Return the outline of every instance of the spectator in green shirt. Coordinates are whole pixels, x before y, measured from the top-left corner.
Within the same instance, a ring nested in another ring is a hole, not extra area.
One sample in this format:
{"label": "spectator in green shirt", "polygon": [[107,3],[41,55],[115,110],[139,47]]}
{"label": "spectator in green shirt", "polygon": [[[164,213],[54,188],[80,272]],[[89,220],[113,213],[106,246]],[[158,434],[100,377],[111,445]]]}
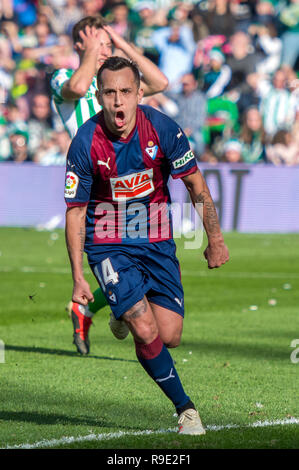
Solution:
{"label": "spectator in green shirt", "polygon": [[266,135],[265,131],[263,127],[262,117],[257,107],[251,107],[244,113],[244,122],[241,128],[239,136],[239,141],[241,145],[241,151],[242,161],[246,163],[253,163],[264,162],[265,158],[265,151]]}
{"label": "spectator in green shirt", "polygon": [[298,58],[299,52],[299,0],[290,0],[290,4],[283,9],[280,14],[280,20],[284,27],[285,27],[285,31],[282,36],[283,46],[282,59],[281,61],[283,65],[288,65],[293,68],[295,65]]}

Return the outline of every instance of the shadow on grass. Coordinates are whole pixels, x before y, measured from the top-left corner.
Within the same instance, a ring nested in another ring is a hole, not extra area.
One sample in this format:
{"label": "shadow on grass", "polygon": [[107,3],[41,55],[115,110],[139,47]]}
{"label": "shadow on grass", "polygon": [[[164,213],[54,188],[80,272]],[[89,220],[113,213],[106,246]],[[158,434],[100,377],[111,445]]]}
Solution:
{"label": "shadow on grass", "polygon": [[93,355],[83,356],[76,352],[58,349],[47,348],[37,347],[32,347],[13,345],[5,344],[5,350],[8,351],[25,352],[43,354],[58,355],[62,356],[77,357],[81,357],[85,359],[87,358],[114,361],[127,362],[136,363],[139,361],[132,359],[128,359],[111,357],[107,356],[99,356]]}
{"label": "shadow on grass", "polygon": [[282,360],[290,362],[290,356],[291,350],[287,342],[286,347],[277,347],[267,344],[261,344],[243,343],[237,342],[229,344],[225,342],[216,341],[205,341],[200,338],[196,342],[192,340],[191,341],[185,340],[182,341],[181,345],[190,349],[215,356],[219,354],[223,355],[223,354],[231,356],[242,357],[250,359],[265,360],[273,361]]}
{"label": "shadow on grass", "polygon": [[88,418],[82,417],[74,417],[66,416],[59,414],[50,414],[26,411],[0,411],[0,420],[6,421],[27,422],[32,422],[38,424],[45,424],[49,425],[58,424],[88,425],[99,426],[104,427],[108,427],[115,424],[95,419]]}
{"label": "shadow on grass", "polygon": [[138,430],[138,429],[142,430],[142,428],[137,426],[131,427],[125,424],[123,426],[119,423],[113,422],[109,422],[102,419],[80,416],[68,416],[61,414],[53,414],[43,413],[28,411],[0,411],[0,421],[9,421],[29,423],[35,423],[41,425],[76,425],[74,426],[83,425],[104,428],[111,428],[124,429],[126,430],[131,429]]}

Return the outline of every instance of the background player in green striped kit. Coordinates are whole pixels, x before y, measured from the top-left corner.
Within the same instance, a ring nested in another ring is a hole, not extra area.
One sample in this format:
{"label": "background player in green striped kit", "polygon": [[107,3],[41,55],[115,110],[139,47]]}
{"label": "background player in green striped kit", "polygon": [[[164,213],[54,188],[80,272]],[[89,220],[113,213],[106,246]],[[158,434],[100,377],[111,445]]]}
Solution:
{"label": "background player in green striped kit", "polygon": [[[51,85],[55,106],[70,137],[74,137],[79,127],[88,119],[101,110],[96,98],[96,73],[105,60],[113,54],[113,46],[116,50],[114,55],[123,55],[136,63],[142,75],[141,80],[144,95],[151,95],[162,91],[168,86],[168,81],[164,74],[159,70],[157,66],[141,54],[120,36],[98,15],[86,17],[79,21],[74,27],[72,32],[74,47],[80,57],[80,66],[76,71],[68,69],[57,70],[53,75]],[[107,301],[101,290],[97,289],[87,307],[82,304],[87,302],[84,296],[74,295],[68,307],[74,325],[74,343],[81,354],[89,354],[89,339],[88,334],[93,314],[106,305]],[[126,336],[129,330],[120,322],[115,323],[111,314],[110,321],[110,326],[116,337],[121,338]]]}

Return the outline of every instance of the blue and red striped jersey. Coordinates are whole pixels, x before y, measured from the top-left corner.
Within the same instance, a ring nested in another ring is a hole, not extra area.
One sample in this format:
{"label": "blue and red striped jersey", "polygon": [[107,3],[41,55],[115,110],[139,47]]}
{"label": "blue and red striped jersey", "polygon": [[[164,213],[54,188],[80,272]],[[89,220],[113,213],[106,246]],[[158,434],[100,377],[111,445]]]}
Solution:
{"label": "blue and red striped jersey", "polygon": [[167,184],[170,175],[174,178],[181,178],[197,171],[197,166],[187,138],[176,122],[164,114],[148,106],[140,105],[137,109],[137,115],[135,127],[126,139],[120,138],[111,134],[105,125],[102,111],[84,123],[79,129],[70,146],[67,157],[65,189],[65,199],[68,207],[87,205],[85,251],[90,255],[96,251],[96,246],[105,243],[133,244],[158,242],[172,238],[172,228],[169,207],[171,202]]}

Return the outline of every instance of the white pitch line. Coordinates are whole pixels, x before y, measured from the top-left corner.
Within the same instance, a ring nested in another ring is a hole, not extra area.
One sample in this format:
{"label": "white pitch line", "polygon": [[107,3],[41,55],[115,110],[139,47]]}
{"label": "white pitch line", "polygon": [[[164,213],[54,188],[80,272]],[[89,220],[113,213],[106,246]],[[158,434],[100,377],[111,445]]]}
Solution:
{"label": "white pitch line", "polygon": [[[8,267],[4,266],[0,267],[0,272],[7,273],[15,272],[19,272],[25,274],[31,273],[44,274],[71,274],[71,270],[70,269],[66,267],[67,268],[60,267],[62,268],[46,268],[29,266],[15,267]],[[90,270],[86,269],[84,271],[85,274],[90,274]]]}
{"label": "white pitch line", "polygon": [[[201,277],[212,277],[235,278],[243,278],[245,279],[252,278],[261,279],[259,278],[280,279],[299,279],[299,273],[285,273],[279,272],[275,273],[263,272],[232,272],[208,271],[200,271],[182,270],[182,275],[188,276]],[[20,272],[25,274],[30,273],[44,274],[48,273],[53,274],[71,274],[71,270],[66,267],[56,268],[46,267],[46,268],[30,266],[14,267],[2,266],[0,268],[0,272]],[[86,269],[84,271],[85,274],[91,274],[90,270]]]}
{"label": "white pitch line", "polygon": [[[32,444],[26,443],[12,446],[8,446],[0,449],[34,449],[59,446],[61,445],[92,441],[102,441],[116,439],[123,437],[146,436],[154,434],[158,434],[177,433],[177,428],[167,428],[169,429],[153,430],[149,430],[129,432],[121,431],[113,433],[108,433],[96,434],[92,433],[85,436],[77,436],[63,437],[59,439],[44,440],[38,441]],[[261,428],[281,425],[282,426],[295,424],[299,424],[299,419],[294,417],[285,419],[272,421],[260,421],[247,425],[228,424],[226,425],[207,425],[205,430],[214,432],[228,429]]]}

